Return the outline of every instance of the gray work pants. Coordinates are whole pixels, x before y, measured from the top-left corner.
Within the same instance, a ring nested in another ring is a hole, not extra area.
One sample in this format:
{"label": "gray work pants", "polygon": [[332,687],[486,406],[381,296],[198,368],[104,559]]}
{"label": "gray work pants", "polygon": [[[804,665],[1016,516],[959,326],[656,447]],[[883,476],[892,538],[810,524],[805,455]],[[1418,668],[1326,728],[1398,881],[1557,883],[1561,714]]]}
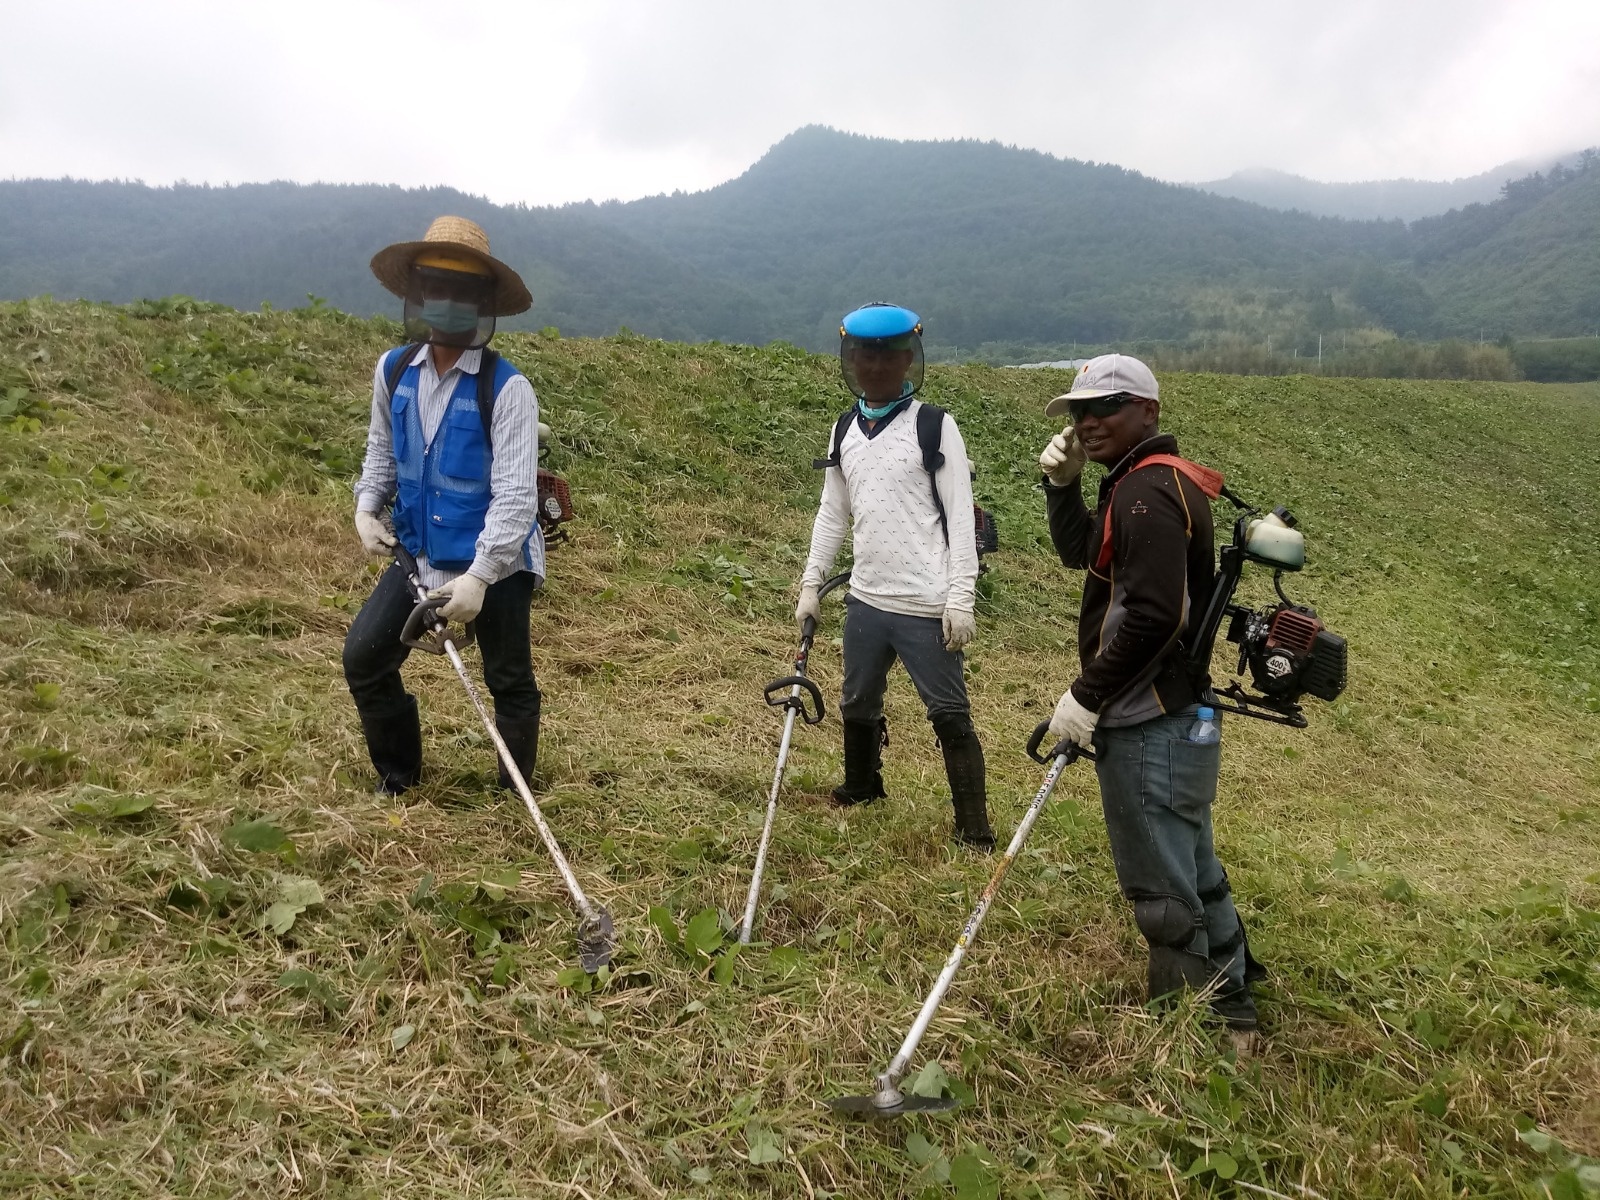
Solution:
{"label": "gray work pants", "polygon": [[964,655],[945,649],[941,619],[885,612],[852,596],[847,597],[843,641],[843,680],[840,713],[843,721],[877,722],[881,716],[888,672],[897,657],[904,665],[933,723],[944,717],[968,714],[970,707],[963,674]]}
{"label": "gray work pants", "polygon": [[[1184,934],[1161,934],[1172,949],[1207,961],[1207,977],[1222,976],[1221,993],[1243,987],[1245,966],[1243,929],[1213,845],[1212,814],[1220,764],[1221,744],[1201,745],[1186,740],[1195,720],[1195,706],[1183,712],[1120,728],[1096,728],[1093,739],[1097,757],[1096,767],[1109,840],[1121,893],[1136,907],[1136,917],[1165,901],[1169,931],[1185,925],[1175,914],[1188,914]],[[1152,939],[1142,920],[1141,932]]]}

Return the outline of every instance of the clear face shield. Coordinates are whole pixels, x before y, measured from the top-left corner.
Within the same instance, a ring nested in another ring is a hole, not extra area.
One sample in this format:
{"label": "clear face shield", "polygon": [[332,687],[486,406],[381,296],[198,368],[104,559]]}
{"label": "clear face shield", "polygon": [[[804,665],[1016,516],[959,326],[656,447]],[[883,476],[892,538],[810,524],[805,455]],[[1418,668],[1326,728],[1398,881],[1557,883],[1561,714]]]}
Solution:
{"label": "clear face shield", "polygon": [[495,282],[492,276],[442,268],[414,265],[411,269],[403,316],[405,335],[411,341],[469,349],[486,346],[495,329],[495,318],[491,311]]}
{"label": "clear face shield", "polygon": [[849,334],[842,334],[840,356],[842,378],[851,394],[870,405],[879,406],[912,396],[921,388],[924,378],[924,355],[921,335],[915,332],[888,338],[859,338]]}

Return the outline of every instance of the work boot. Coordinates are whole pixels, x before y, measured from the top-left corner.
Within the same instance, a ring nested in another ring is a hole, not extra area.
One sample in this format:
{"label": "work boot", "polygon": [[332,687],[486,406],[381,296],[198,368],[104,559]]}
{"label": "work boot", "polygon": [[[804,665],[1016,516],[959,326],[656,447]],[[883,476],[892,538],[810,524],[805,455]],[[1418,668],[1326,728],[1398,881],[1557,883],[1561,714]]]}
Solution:
{"label": "work boot", "polygon": [[836,806],[848,806],[870,802],[886,796],[881,775],[881,748],[887,744],[886,721],[881,717],[872,721],[842,720],[843,729],[845,781],[833,790],[830,798]]}
{"label": "work boot", "polygon": [[1259,1028],[1259,1019],[1250,983],[1246,982],[1232,991],[1217,994],[1212,998],[1210,1006],[1213,1012],[1222,1019],[1231,1031],[1253,1031]]}
{"label": "work boot", "polygon": [[[539,737],[540,713],[537,707],[530,717],[515,718],[496,713],[495,724],[521,774],[532,789],[532,773],[536,763]],[[516,791],[515,783],[497,754],[498,770],[498,786],[503,789]]]}
{"label": "work boot", "polygon": [[383,794],[400,795],[419,782],[422,760],[422,744],[419,715],[415,698],[407,695],[402,706],[382,713],[361,715],[361,722],[370,758],[378,774],[377,791]]}
{"label": "work boot", "polygon": [[954,813],[954,836],[957,841],[986,853],[994,851],[995,840],[988,818],[986,802],[985,766],[981,744],[968,714],[943,715],[933,723],[943,753]]}

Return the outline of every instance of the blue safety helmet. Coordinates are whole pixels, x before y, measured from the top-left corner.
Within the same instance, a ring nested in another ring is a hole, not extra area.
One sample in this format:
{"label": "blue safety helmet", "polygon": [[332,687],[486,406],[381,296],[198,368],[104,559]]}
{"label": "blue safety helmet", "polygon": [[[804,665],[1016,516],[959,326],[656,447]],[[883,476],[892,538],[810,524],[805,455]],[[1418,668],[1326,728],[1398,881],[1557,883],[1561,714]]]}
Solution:
{"label": "blue safety helmet", "polygon": [[848,313],[840,324],[840,361],[843,380],[853,395],[867,403],[880,404],[914,395],[922,386],[924,375],[922,325],[917,314],[906,308],[885,302],[873,302]]}

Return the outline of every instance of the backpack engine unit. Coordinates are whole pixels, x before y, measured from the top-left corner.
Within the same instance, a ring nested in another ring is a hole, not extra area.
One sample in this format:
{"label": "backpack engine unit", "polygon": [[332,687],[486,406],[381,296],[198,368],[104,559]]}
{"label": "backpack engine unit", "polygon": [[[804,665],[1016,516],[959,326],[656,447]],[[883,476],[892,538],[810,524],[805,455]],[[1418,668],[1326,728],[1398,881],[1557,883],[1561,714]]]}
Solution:
{"label": "backpack engine unit", "polygon": [[[1282,578],[1285,571],[1299,571],[1304,564],[1304,543],[1293,514],[1281,506],[1265,517],[1224,488],[1220,493],[1242,510],[1234,525],[1232,541],[1221,547],[1218,576],[1189,661],[1190,674],[1198,679],[1208,674],[1215,640],[1225,616],[1229,621],[1225,639],[1240,647],[1235,674],[1248,672],[1257,693],[1248,692],[1237,679],[1216,691],[1217,707],[1242,715],[1303,728],[1308,724],[1299,702],[1305,694],[1328,702],[1337,698],[1347,685],[1347,640],[1329,630],[1313,608],[1292,602],[1283,591]],[[1233,603],[1247,561],[1271,567],[1279,604],[1253,609]]]}

